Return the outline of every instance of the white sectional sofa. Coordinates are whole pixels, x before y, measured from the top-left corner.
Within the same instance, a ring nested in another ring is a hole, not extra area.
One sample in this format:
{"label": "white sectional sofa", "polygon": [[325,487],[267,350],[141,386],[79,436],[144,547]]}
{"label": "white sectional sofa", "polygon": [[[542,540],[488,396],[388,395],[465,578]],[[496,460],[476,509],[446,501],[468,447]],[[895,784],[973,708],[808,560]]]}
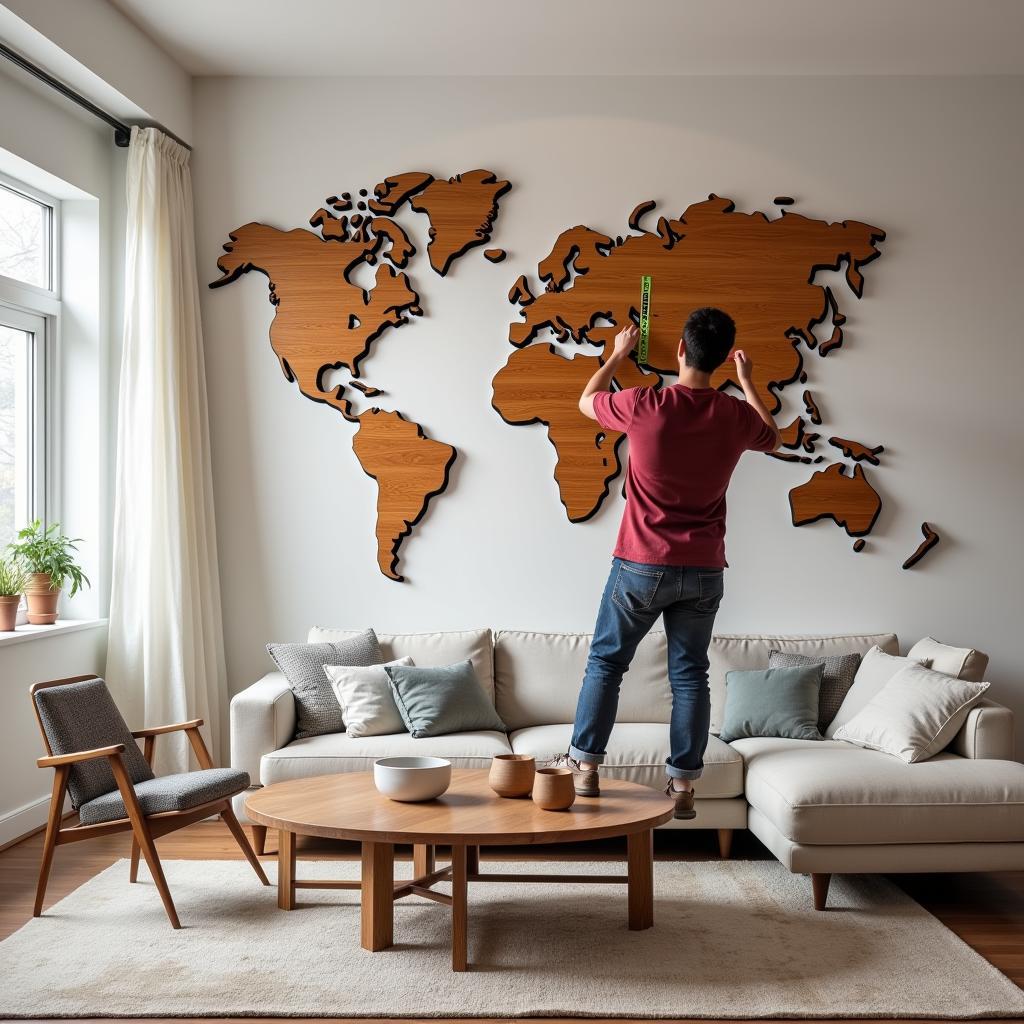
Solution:
{"label": "white sectional sofa", "polygon": [[[697,786],[697,818],[665,827],[717,829],[722,856],[728,856],[733,829],[748,828],[793,872],[811,873],[817,906],[824,908],[830,874],[1024,869],[1024,766],[1013,760],[1013,715],[990,700],[974,709],[948,749],[927,761],[910,765],[892,756],[833,740],[741,739],[728,744],[719,739],[727,670],[767,667],[770,649],[820,656],[866,651],[875,645],[892,654],[900,653],[894,633],[820,636],[716,635],[710,651],[712,714],[705,770]],[[411,753],[444,756],[457,767],[487,767],[493,754],[514,752],[546,757],[567,750],[590,635],[480,629],[460,632],[378,635],[386,660],[410,655],[418,666],[443,665],[469,658],[509,732],[470,732],[418,740],[406,734],[358,738],[341,733],[294,740],[295,705],[284,675],[272,671],[231,700],[231,763],[264,786],[287,779],[369,769],[377,757]],[[671,698],[666,679],[666,634],[653,631],[642,643],[622,687],[618,718],[602,771],[608,775],[662,788]],[[313,627],[309,642],[348,639],[354,632]],[[244,819],[245,792],[235,799],[235,811]],[[257,829],[257,844],[262,845],[266,830]]]}

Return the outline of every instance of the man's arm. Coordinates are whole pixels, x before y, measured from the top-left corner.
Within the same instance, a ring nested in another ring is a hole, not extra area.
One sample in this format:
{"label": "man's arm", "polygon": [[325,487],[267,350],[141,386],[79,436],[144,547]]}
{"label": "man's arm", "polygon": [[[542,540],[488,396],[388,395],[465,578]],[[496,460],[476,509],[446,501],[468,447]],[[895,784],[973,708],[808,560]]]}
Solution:
{"label": "man's arm", "polygon": [[595,394],[604,391],[609,391],[617,368],[627,359],[635,344],[639,334],[638,328],[631,322],[616,335],[612,352],[598,371],[589,380],[579,400],[580,411],[586,416],[596,420],[593,403]]}
{"label": "man's arm", "polygon": [[736,350],[732,356],[736,365],[738,379],[748,404],[758,415],[766,425],[771,428],[775,436],[775,444],[771,450],[778,450],[781,440],[778,428],[772,415],[768,410],[754,386],[752,382],[753,363],[746,356],[744,350]]}

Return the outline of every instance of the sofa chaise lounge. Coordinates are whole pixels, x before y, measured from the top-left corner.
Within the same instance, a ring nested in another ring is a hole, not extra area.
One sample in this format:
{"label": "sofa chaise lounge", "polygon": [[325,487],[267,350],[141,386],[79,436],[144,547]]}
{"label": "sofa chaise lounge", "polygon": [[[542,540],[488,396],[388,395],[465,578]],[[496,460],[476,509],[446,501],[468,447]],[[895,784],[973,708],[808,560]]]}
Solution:
{"label": "sofa chaise lounge", "polygon": [[[790,871],[811,874],[816,907],[824,909],[831,874],[1024,869],[1024,765],[1013,760],[1013,714],[990,700],[974,708],[948,748],[927,761],[910,765],[890,755],[842,742],[752,738],[726,743],[717,737],[723,717],[727,671],[766,667],[771,649],[816,656],[866,652],[876,645],[889,654],[900,653],[896,635],[886,633],[818,636],[719,635],[710,649],[711,725],[704,775],[697,785],[696,820],[671,822],[667,827],[717,829],[721,856],[728,857],[734,829],[749,828]],[[479,629],[470,631],[379,635],[381,650],[388,660],[410,655],[418,666],[443,665],[468,658],[509,732],[462,733],[419,739],[403,734],[354,738],[343,732],[295,740],[295,704],[283,674],[272,671],[233,698],[230,711],[231,763],[263,786],[289,779],[370,769],[378,757],[416,753],[446,757],[457,767],[486,768],[494,754],[514,752],[545,758],[567,749],[590,636],[578,634]],[[666,677],[666,634],[653,631],[642,643],[622,686],[618,720],[602,771],[610,776],[662,788],[671,699]],[[343,641],[356,632],[313,627],[308,642]],[[245,821],[245,792],[234,798],[235,812]],[[988,659],[976,654],[971,669],[983,672]],[[255,828],[256,845],[262,851],[266,829]]]}

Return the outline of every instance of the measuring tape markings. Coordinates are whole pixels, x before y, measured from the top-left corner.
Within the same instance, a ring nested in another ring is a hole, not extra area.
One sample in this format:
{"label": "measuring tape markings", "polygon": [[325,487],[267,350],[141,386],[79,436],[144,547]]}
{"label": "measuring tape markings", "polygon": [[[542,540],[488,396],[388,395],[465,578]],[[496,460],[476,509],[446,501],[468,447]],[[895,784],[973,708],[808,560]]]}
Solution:
{"label": "measuring tape markings", "polygon": [[652,278],[644,274],[641,278],[641,298],[639,320],[640,341],[638,346],[637,363],[641,365],[647,364],[649,352],[650,309],[651,289]]}

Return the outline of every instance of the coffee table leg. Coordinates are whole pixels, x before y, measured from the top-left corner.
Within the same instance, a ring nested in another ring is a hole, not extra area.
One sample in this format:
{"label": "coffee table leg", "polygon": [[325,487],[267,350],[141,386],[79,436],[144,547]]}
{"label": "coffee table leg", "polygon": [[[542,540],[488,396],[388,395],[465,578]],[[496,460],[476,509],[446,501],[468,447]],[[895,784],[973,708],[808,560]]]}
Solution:
{"label": "coffee table leg", "polygon": [[451,885],[452,901],[452,971],[462,972],[468,969],[467,947],[468,943],[468,918],[467,849],[465,845],[451,847],[452,881]]}
{"label": "coffee table leg", "polygon": [[654,907],[653,902],[653,834],[651,830],[628,835],[628,921],[630,930],[644,930],[653,926]]}
{"label": "coffee table leg", "polygon": [[281,910],[292,910],[295,906],[295,888],[296,862],[295,833],[280,830],[278,844],[278,905]]}
{"label": "coffee table leg", "polygon": [[394,846],[386,843],[362,842],[361,884],[361,944],[363,948],[372,951],[378,951],[393,945],[394,873]]}
{"label": "coffee table leg", "polygon": [[415,844],[413,847],[413,872],[414,878],[421,878],[435,870],[435,862],[434,847],[431,845],[425,845]]}

